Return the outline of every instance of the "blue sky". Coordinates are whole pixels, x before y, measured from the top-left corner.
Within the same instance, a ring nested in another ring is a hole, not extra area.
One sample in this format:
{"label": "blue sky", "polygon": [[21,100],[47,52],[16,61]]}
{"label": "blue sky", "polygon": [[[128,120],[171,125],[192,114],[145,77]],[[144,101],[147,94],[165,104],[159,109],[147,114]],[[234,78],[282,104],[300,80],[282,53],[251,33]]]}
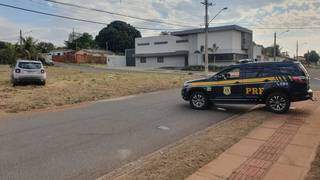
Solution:
{"label": "blue sky", "polygon": [[[300,50],[301,53],[311,49],[320,51],[320,36],[318,35],[320,31],[320,0],[217,0],[212,2],[216,5],[208,9],[212,18],[221,8],[228,7],[228,10],[222,13],[210,26],[217,26],[229,24],[235,24],[243,26],[253,30],[254,34],[254,41],[265,46],[270,46],[273,42],[273,33],[276,32],[280,33],[287,30],[286,28],[313,27],[319,27],[316,29],[291,29],[288,33],[282,34],[278,41],[283,51],[287,51],[293,56],[295,52],[296,41],[299,40],[301,45]],[[120,0],[101,0],[60,0],[63,2],[68,2],[125,14],[154,19],[191,26],[200,27],[203,23],[204,10],[200,0]],[[0,6],[0,40],[4,40],[16,42],[18,38],[19,29],[21,29],[26,33],[24,35],[34,36],[38,41],[50,41],[58,45],[62,45],[73,28],[78,32],[89,32],[95,36],[103,26],[99,25],[78,22],[34,14],[6,8]],[[48,3],[42,0],[0,0],[0,3],[8,4],[35,10],[104,22],[108,23],[114,20],[123,20],[135,26],[176,29],[181,27],[171,26],[153,23],[90,11],[67,7],[60,5]],[[143,36],[150,36],[159,34],[159,31],[141,30]],[[275,27],[279,29],[265,29]]]}

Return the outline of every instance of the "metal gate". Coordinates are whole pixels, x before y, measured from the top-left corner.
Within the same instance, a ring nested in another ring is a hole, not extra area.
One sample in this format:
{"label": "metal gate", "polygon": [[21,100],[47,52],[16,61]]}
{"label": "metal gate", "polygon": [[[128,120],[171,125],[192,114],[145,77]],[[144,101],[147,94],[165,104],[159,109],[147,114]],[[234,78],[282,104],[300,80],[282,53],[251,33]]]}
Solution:
{"label": "metal gate", "polygon": [[126,66],[136,66],[135,57],[135,49],[127,49],[125,50],[126,62]]}

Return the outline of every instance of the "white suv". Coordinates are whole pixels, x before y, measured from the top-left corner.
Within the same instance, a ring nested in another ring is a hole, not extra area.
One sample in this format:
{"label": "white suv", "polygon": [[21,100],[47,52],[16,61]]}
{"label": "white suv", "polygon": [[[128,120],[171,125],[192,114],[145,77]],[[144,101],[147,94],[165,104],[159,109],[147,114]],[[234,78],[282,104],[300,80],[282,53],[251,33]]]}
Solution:
{"label": "white suv", "polygon": [[18,60],[12,71],[11,77],[11,81],[13,85],[14,86],[20,83],[32,83],[37,82],[41,84],[41,85],[45,85],[46,81],[46,72],[41,62],[40,61],[22,60]]}

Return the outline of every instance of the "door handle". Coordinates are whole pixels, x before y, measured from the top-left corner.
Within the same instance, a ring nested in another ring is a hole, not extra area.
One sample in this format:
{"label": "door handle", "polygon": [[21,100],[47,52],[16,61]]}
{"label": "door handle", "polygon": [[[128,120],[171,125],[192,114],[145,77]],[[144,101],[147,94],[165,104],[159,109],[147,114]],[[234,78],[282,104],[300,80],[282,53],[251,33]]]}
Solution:
{"label": "door handle", "polygon": [[268,79],[264,80],[264,82],[271,82],[269,81],[271,80]]}
{"label": "door handle", "polygon": [[240,82],[238,81],[236,81],[235,84],[240,84]]}

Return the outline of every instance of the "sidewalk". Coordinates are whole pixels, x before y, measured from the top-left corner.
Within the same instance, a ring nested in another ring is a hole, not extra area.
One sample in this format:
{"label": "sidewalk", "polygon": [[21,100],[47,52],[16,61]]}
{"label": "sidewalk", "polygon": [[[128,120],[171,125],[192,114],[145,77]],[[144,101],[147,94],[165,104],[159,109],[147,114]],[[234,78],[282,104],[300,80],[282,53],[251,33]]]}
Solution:
{"label": "sidewalk", "polygon": [[284,179],[297,180],[304,179],[309,170],[316,153],[320,140],[320,110],[320,102],[313,102],[308,101],[294,104],[295,108],[289,113],[285,115],[279,115],[275,114],[270,120],[266,121],[260,126],[255,129],[239,142],[231,147],[210,163],[200,169],[188,178],[188,180],[206,180],[225,179],[238,180],[253,179],[276,180]]}

